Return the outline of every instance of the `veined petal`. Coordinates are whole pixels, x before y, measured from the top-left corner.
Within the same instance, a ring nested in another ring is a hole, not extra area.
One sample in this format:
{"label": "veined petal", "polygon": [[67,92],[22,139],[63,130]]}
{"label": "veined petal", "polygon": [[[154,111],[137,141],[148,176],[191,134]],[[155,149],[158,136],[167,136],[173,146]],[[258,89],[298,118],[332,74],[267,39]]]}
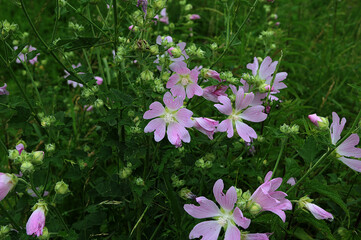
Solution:
{"label": "veined petal", "polygon": [[360,140],[359,136],[356,134],[351,134],[344,142],[340,144],[336,151],[341,155],[349,157],[361,158],[361,149],[359,148],[354,147],[359,144],[359,140]]}
{"label": "veined petal", "polygon": [[234,133],[232,121],[231,119],[225,119],[227,120],[223,120],[217,127],[217,131],[220,132],[227,132],[227,137],[229,138],[233,137]]}
{"label": "veined petal", "polygon": [[340,119],[336,112],[332,112],[332,115],[333,121],[330,127],[330,132],[331,136],[332,144],[336,145],[336,144],[340,138],[344,127],[346,122],[346,119],[344,118],[343,117],[340,124]]}
{"label": "veined petal", "polygon": [[[244,92],[243,88],[239,88],[236,94],[236,98],[235,103],[236,111],[238,111],[242,109],[242,105],[245,105],[243,104],[242,104],[244,100]],[[232,90],[233,92],[233,87]]]}
{"label": "veined petal", "polygon": [[199,74],[200,72],[196,69],[192,69],[189,75],[190,79],[190,81],[191,79],[193,83],[197,83]]}
{"label": "veined petal", "polygon": [[198,224],[193,228],[189,235],[189,237],[190,239],[199,238],[202,236],[202,240],[217,240],[221,229],[222,227],[223,226],[219,225],[217,221],[206,221]]}
{"label": "veined petal", "polygon": [[178,97],[183,100],[184,100],[186,96],[186,92],[184,86],[180,84],[177,84],[173,86],[170,90],[173,95]]}
{"label": "veined petal", "polygon": [[149,107],[150,110],[146,111],[143,116],[144,119],[151,119],[159,116],[163,114],[165,109],[164,108],[162,104],[160,102],[156,101],[157,102],[153,102]]}
{"label": "veined petal", "polygon": [[248,121],[255,122],[260,122],[264,121],[267,117],[267,114],[263,112],[264,110],[264,106],[258,105],[256,106],[254,106],[247,109],[239,115],[242,119],[244,119]]}
{"label": "veined petal", "polygon": [[242,122],[238,121],[236,121],[236,127],[238,135],[247,142],[251,142],[251,138],[257,138],[257,135],[253,128],[250,127],[246,124]]}
{"label": "veined petal", "polygon": [[236,207],[233,213],[233,219],[236,224],[244,229],[247,229],[249,226],[251,222],[251,220],[243,216],[243,214],[241,210],[237,207]]}
{"label": "veined petal", "polygon": [[358,172],[361,172],[361,161],[359,160],[352,159],[344,157],[340,157],[339,160],[341,161],[349,167],[354,170]]}
{"label": "veined petal", "polygon": [[333,221],[333,215],[330,213],[326,211],[320,207],[314,204],[306,202],[305,206],[312,214],[315,218],[319,220],[324,219]]}
{"label": "veined petal", "polygon": [[236,190],[233,186],[229,188],[226,194],[223,193],[224,184],[222,179],[218,179],[220,180],[217,180],[215,184],[214,183],[213,192],[216,200],[221,206],[221,207],[229,211],[231,211],[234,207],[235,202],[236,204],[237,198],[237,194]]}
{"label": "veined petal", "polygon": [[187,109],[183,108],[179,110],[178,110],[176,114],[176,118],[180,124],[181,124],[185,127],[189,127],[189,128],[193,126],[194,122],[191,119],[192,114],[193,116],[193,112]]}
{"label": "veined petal", "polygon": [[220,210],[216,204],[212,201],[204,197],[199,197],[195,199],[200,205],[201,206],[197,206],[193,204],[185,204],[184,206],[184,210],[190,215],[195,218],[201,219],[204,218],[208,218],[218,216],[221,214]]}
{"label": "veined petal", "polygon": [[180,139],[181,141],[189,143],[190,141],[190,137],[189,133],[181,124],[173,122],[174,123],[170,123],[168,127],[167,132],[168,139],[171,143],[172,144],[176,146],[180,146]]}
{"label": "veined petal", "polygon": [[249,233],[251,234],[246,234],[245,239],[246,240],[269,240],[268,236],[272,235],[269,233],[255,233],[253,234]]}
{"label": "veined petal", "polygon": [[283,210],[277,208],[265,209],[267,208],[263,209],[266,211],[270,211],[274,213],[280,217],[283,222],[285,222],[286,218],[286,215]]}
{"label": "veined petal", "polygon": [[232,113],[232,106],[231,101],[228,97],[224,96],[220,96],[219,95],[218,100],[221,104],[215,104],[214,106],[222,113],[226,115],[231,115]]}
{"label": "veined petal", "polygon": [[179,80],[180,78],[178,74],[173,74],[169,79],[166,85],[166,89],[167,87],[168,89],[173,87]]}
{"label": "veined petal", "polygon": [[203,92],[202,88],[196,83],[195,83],[188,85],[186,88],[186,92],[187,96],[189,99],[193,97],[194,95],[201,96],[202,96]]}
{"label": "veined petal", "polygon": [[190,73],[190,71],[187,67],[187,64],[185,62],[181,61],[177,61],[173,63],[169,66],[170,69],[180,75],[185,75]]}
{"label": "veined petal", "polygon": [[241,240],[241,235],[240,231],[236,226],[229,222],[227,228],[225,235],[225,236],[224,240]]}
{"label": "veined petal", "polygon": [[171,93],[169,92],[167,92],[164,94],[163,101],[168,108],[172,110],[176,110],[183,106],[183,99],[185,98],[179,97],[173,97]]}
{"label": "veined petal", "polygon": [[158,142],[162,140],[164,138],[165,134],[166,123],[165,122],[162,118],[158,118],[151,120],[147,125],[144,130],[145,133],[156,131],[154,133],[154,138],[156,142]]}
{"label": "veined petal", "polygon": [[258,72],[259,65],[258,61],[256,57],[254,57],[254,62],[252,63],[247,64],[247,69],[251,70],[253,75],[256,76],[257,74],[257,70]]}
{"label": "veined petal", "polygon": [[244,99],[241,103],[238,110],[245,109],[247,107],[253,102],[254,98],[254,95],[251,91],[251,93],[247,93],[244,98]]}

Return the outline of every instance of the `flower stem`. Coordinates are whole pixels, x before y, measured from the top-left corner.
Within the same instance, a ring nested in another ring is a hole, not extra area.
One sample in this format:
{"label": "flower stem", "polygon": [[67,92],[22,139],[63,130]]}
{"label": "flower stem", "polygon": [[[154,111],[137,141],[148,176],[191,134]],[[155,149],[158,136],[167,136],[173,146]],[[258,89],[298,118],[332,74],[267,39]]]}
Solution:
{"label": "flower stem", "polygon": [[276,161],[276,163],[272,172],[272,174],[271,179],[274,176],[277,169],[282,155],[284,150],[285,144],[286,146],[287,138],[283,139],[282,138],[282,142],[280,151],[278,157]]}
{"label": "flower stem", "polygon": [[0,207],[2,211],[10,221],[13,227],[18,231],[22,230],[21,229],[21,228],[17,223],[7,211],[4,206],[0,203]]}
{"label": "flower stem", "polygon": [[250,17],[252,12],[254,11],[255,7],[258,2],[258,0],[255,0],[255,1],[248,13],[245,19],[242,23],[240,27],[239,27],[237,31],[234,35],[231,40],[227,45],[225,49],[218,59],[210,66],[210,68],[214,67],[223,57],[227,51],[228,51],[230,46],[231,46],[233,42],[236,38]]}
{"label": "flower stem", "polygon": [[287,194],[297,187],[301,182],[305,180],[306,177],[310,175],[310,173],[318,167],[333,151],[337,149],[337,147],[341,145],[353,132],[353,131],[357,124],[360,120],[361,116],[361,110],[360,110],[354,122],[353,123],[351,128],[345,136],[339,141],[337,143],[335,146],[330,148],[326,153],[322,155],[312,167],[302,176],[300,180],[296,182],[296,184],[291,187],[291,188],[287,190]]}

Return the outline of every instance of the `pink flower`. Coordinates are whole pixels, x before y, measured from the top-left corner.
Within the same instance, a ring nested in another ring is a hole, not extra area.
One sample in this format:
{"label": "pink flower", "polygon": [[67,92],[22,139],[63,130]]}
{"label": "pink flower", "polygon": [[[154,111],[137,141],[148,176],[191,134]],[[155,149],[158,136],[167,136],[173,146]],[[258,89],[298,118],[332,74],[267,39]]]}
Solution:
{"label": "pink flower", "polygon": [[131,31],[134,31],[134,25],[131,25],[127,28]]}
{"label": "pink flower", "polygon": [[[34,191],[30,188],[28,190],[27,188],[27,193],[32,197],[37,197],[37,196]],[[44,191],[43,197],[44,195],[44,197],[48,195],[50,193],[48,191]],[[36,190],[39,192],[41,189],[38,187],[36,187]]]}
{"label": "pink flower", "polygon": [[213,102],[219,102],[218,99],[219,96],[226,96],[228,95],[224,92],[228,89],[228,86],[224,86],[212,85],[214,86],[210,86],[203,89],[203,94],[202,96],[206,99]]}
{"label": "pink flower", "polygon": [[[75,88],[78,87],[76,86],[83,87],[83,84],[77,82],[72,80],[68,79],[67,82],[68,85],[72,85],[74,89]],[[78,63],[77,65],[72,64],[72,68],[75,70],[83,65],[80,64],[82,63]],[[70,76],[70,73],[65,70],[64,69],[65,74],[64,78],[67,78]],[[79,72],[76,74],[86,74],[83,72]]]}
{"label": "pink flower", "polygon": [[93,110],[93,105],[88,106],[90,105],[84,105],[83,109],[87,111],[88,111],[88,112]]}
{"label": "pink flower", "polygon": [[[35,57],[31,59],[27,59],[27,54],[25,54],[21,52],[18,55],[17,60],[16,58],[16,63],[19,63],[29,61],[29,63],[33,65],[37,62],[38,62],[38,58],[37,60],[38,55],[40,55],[40,53],[36,54],[36,56]],[[26,47],[23,49],[27,49],[28,53],[32,52],[33,51],[37,50],[36,48],[31,46],[30,44],[29,46],[24,46]],[[16,46],[13,48],[16,50],[19,48]]]}
{"label": "pink flower", "polygon": [[200,16],[197,14],[193,14],[189,16],[190,21],[191,20],[195,20],[200,19]]}
{"label": "pink flower", "polygon": [[205,118],[202,117],[198,118],[194,118],[195,122],[193,127],[209,137],[209,139],[213,140],[213,135],[215,131],[217,126],[218,126],[219,122],[209,118]]}
{"label": "pink flower", "polygon": [[102,85],[103,81],[103,79],[101,77],[97,76],[93,77],[95,78],[97,85]]}
{"label": "pink flower", "polygon": [[43,208],[42,207],[38,207],[31,215],[26,225],[26,229],[27,235],[31,235],[29,236],[35,235],[38,237],[42,235],[43,233],[43,229],[45,225],[45,213]]}
{"label": "pink flower", "polygon": [[[359,136],[355,133],[350,135],[347,139],[336,148],[337,158],[352,169],[358,172],[361,172],[361,161],[352,158],[361,158],[361,149],[355,147],[359,142]],[[336,145],[340,138],[347,119],[344,118],[343,117],[340,124],[340,119],[337,113],[333,112],[332,115],[333,121],[330,127],[331,140],[333,145]]]}
{"label": "pink flower", "polygon": [[15,175],[2,173],[0,171],[0,201],[4,199],[10,191],[14,188],[17,183],[17,178]]}
{"label": "pink flower", "polygon": [[20,156],[22,152],[25,148],[23,144],[21,143],[17,145],[16,144],[16,149],[19,153]]}
{"label": "pink flower", "polygon": [[314,204],[307,202],[305,204],[305,208],[307,208],[312,214],[316,219],[321,220],[319,219],[324,219],[332,221],[333,219],[333,215],[330,213],[326,211],[320,207]]}
{"label": "pink flower", "polygon": [[318,127],[319,126],[319,122],[322,122],[322,119],[315,114],[310,114],[312,115],[308,115],[309,120],[316,126]]}
{"label": "pink flower", "polygon": [[[259,80],[263,80],[266,86],[267,84],[269,89],[273,76],[272,76],[275,70],[278,63],[278,61],[276,61],[272,62],[272,60],[268,55],[262,62],[260,68],[258,61],[256,57],[254,57],[254,62],[252,63],[247,64],[247,68],[251,70],[254,77],[258,78]],[[278,100],[278,98],[272,95],[280,92],[279,90],[287,87],[282,81],[287,78],[287,73],[285,72],[281,72],[276,74],[269,98],[272,100]],[[266,87],[267,90],[267,86]]]}
{"label": "pink flower", "polygon": [[176,62],[170,65],[170,69],[175,72],[169,79],[169,80],[166,85],[166,88],[170,89],[170,90],[174,96],[179,96],[185,100],[186,94],[188,98],[192,98],[195,95],[200,96],[204,93],[203,92],[202,88],[197,84],[199,72],[197,69],[189,70],[187,67],[186,63],[182,62]]}
{"label": "pink flower", "polygon": [[286,183],[292,186],[295,185],[296,182],[295,178],[292,177],[288,179]]}
{"label": "pink flower", "polygon": [[[257,138],[257,135],[253,128],[249,127],[247,124],[243,123],[242,119],[253,122],[262,122],[267,118],[267,114],[263,113],[265,107],[260,105],[248,107],[251,102],[253,101],[254,95],[253,93],[244,94],[244,90],[240,87],[236,94],[235,107],[233,110],[231,101],[228,97],[224,96],[217,97],[221,104],[215,104],[214,106],[222,113],[229,116],[228,118],[220,123],[217,128],[217,131],[222,132],[227,132],[227,137],[229,138],[233,137],[234,133],[234,127],[235,125],[238,134],[244,141],[249,142],[251,141],[251,138]],[[237,90],[234,86],[230,85],[233,91]]]}
{"label": "pink flower", "polygon": [[144,130],[145,133],[152,132],[154,131],[154,138],[156,142],[160,141],[164,138],[166,127],[168,139],[171,143],[177,147],[181,146],[181,141],[190,143],[190,137],[189,133],[185,128],[185,127],[189,128],[193,126],[194,122],[190,119],[193,114],[190,110],[185,108],[181,108],[183,105],[183,99],[179,97],[174,98],[170,92],[166,92],[163,98],[163,103],[164,101],[166,107],[164,108],[160,102],[154,102],[149,106],[150,110],[146,111],[143,116],[144,119],[150,119],[155,118],[148,123]]}
{"label": "pink flower", "polygon": [[201,237],[205,240],[216,240],[220,233],[222,226],[225,230],[225,240],[241,240],[241,235],[240,230],[235,226],[237,225],[245,229],[249,227],[251,220],[243,216],[242,211],[238,207],[234,208],[234,206],[237,200],[237,194],[236,190],[233,186],[229,188],[226,194],[223,193],[224,184],[221,178],[216,182],[213,188],[213,192],[216,200],[221,207],[221,209],[212,201],[204,197],[197,197],[196,200],[200,206],[197,206],[193,204],[185,204],[184,209],[188,214],[197,219],[210,218],[216,219],[214,220],[202,222],[196,225],[189,234],[189,238],[192,239]]}
{"label": "pink flower", "polygon": [[266,181],[255,190],[250,199],[254,202],[260,205],[262,211],[271,211],[277,215],[281,218],[283,222],[285,222],[286,216],[284,212],[286,210],[291,210],[292,206],[291,202],[284,198],[288,195],[281,191],[276,191],[280,186],[282,182],[282,178],[276,178],[271,180],[272,170],[266,174],[264,181]]}
{"label": "pink flower", "polygon": [[245,240],[269,240],[269,235],[270,237],[271,233],[253,233],[255,234],[249,233],[242,233],[242,238],[240,239]]}
{"label": "pink flower", "polygon": [[276,22],[275,25],[275,26],[279,26],[280,24],[280,22]]}
{"label": "pink flower", "polygon": [[[169,24],[169,20],[166,10],[166,8],[163,8],[160,13],[161,17],[159,20],[159,15],[155,15],[157,16],[153,17],[161,22],[166,23],[164,24]],[[155,22],[156,24],[156,21]]]}
{"label": "pink flower", "polygon": [[9,95],[9,93],[6,89],[7,85],[6,82],[3,87],[0,87],[0,95]]}
{"label": "pink flower", "polygon": [[78,86],[81,88],[83,87],[83,84],[70,80],[67,80],[67,84],[70,85],[72,85],[74,89],[75,88]]}
{"label": "pink flower", "polygon": [[162,45],[162,43],[166,41],[166,42],[171,43],[169,42],[173,42],[173,40],[171,36],[162,37],[159,35],[158,34],[156,41],[156,42],[158,45]]}
{"label": "pink flower", "polygon": [[222,78],[221,80],[219,73],[214,70],[209,69],[205,74],[205,77],[208,78],[212,78],[218,80],[220,82],[222,82]]}

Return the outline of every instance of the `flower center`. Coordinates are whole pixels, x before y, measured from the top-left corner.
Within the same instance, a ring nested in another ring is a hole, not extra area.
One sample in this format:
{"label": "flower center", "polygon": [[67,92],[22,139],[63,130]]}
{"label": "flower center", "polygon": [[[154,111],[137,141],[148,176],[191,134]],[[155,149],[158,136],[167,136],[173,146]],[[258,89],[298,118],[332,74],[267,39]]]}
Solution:
{"label": "flower center", "polygon": [[189,78],[189,75],[183,75],[182,77],[181,75],[180,83],[184,86],[188,85],[191,81]]}
{"label": "flower center", "polygon": [[172,123],[170,122],[175,122],[175,117],[173,113],[172,112],[168,112],[166,109],[166,113],[162,116],[164,117],[162,117],[167,124]]}
{"label": "flower center", "polygon": [[217,218],[217,223],[221,226],[226,228],[228,223],[229,222],[233,220],[232,213],[232,212],[225,211],[224,209],[221,209],[221,213],[222,212],[221,216],[217,217],[216,220]]}

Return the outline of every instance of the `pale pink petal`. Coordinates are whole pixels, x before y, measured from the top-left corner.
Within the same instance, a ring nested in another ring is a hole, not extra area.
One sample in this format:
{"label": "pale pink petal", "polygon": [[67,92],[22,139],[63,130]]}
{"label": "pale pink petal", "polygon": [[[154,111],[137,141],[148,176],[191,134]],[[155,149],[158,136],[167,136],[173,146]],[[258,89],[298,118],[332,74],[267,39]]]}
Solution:
{"label": "pale pink petal", "polygon": [[282,183],[282,178],[275,178],[269,181],[271,185],[269,192],[270,191],[274,191],[280,187]]}
{"label": "pale pink petal", "polygon": [[181,61],[179,61],[172,63],[169,67],[170,69],[180,75],[186,75],[190,73],[190,71],[187,67],[187,64],[185,62]]}
{"label": "pale pink petal", "polygon": [[8,174],[0,173],[0,201],[4,199],[13,187],[14,186],[10,176],[6,175]]}
{"label": "pale pink petal", "polygon": [[166,88],[172,88],[180,79],[179,75],[175,74],[173,74],[169,79],[166,85]]}
{"label": "pale pink petal", "polygon": [[240,108],[236,110],[238,110],[243,109],[250,105],[253,101],[254,97],[254,95],[251,91],[251,93],[247,93],[244,98],[239,107]]}
{"label": "pale pink petal", "polygon": [[236,127],[238,135],[245,141],[247,142],[251,142],[251,138],[257,138],[257,135],[253,128],[250,127],[246,124],[242,122],[238,121],[236,121]]}
{"label": "pale pink petal", "polygon": [[38,237],[42,235],[44,226],[45,226],[45,215],[44,211],[40,208],[38,208],[32,213],[26,225],[26,229],[27,235],[33,236],[32,235],[38,236]]}
{"label": "pale pink petal", "polygon": [[344,157],[340,157],[339,160],[341,161],[349,167],[354,170],[358,172],[361,172],[361,160],[357,160]]}
{"label": "pale pink petal", "polygon": [[187,109],[183,108],[179,110],[178,111],[176,114],[176,118],[180,124],[181,124],[185,127],[192,127],[194,123],[191,119],[191,117],[193,114],[193,112]]}
{"label": "pale pink petal", "polygon": [[[278,90],[281,89],[287,88],[287,87],[282,81],[286,78],[288,74],[285,72],[281,72],[276,74],[274,82],[273,87]],[[268,84],[272,84],[270,80],[269,83],[268,82],[268,81],[265,82]]]}
{"label": "pale pink petal", "polygon": [[288,179],[287,184],[290,184],[291,186],[295,185],[296,181],[295,178],[292,177]]}
{"label": "pale pink petal", "polygon": [[324,219],[333,221],[333,215],[330,213],[326,211],[320,207],[314,204],[310,203],[306,203],[305,206],[312,214],[315,218],[319,220]]}
{"label": "pale pink petal", "polygon": [[339,146],[336,151],[341,155],[349,157],[361,158],[361,149],[359,148],[354,147],[359,144],[359,136],[356,134],[352,134],[340,145]]}
{"label": "pale pink petal", "polygon": [[254,106],[247,109],[238,116],[248,121],[255,122],[260,122],[264,121],[267,117],[267,114],[263,112],[264,110],[264,106],[258,105],[259,106]]}
{"label": "pale pink petal", "polygon": [[232,113],[232,106],[231,101],[228,97],[224,96],[220,96],[219,95],[218,100],[221,104],[215,104],[214,106],[222,113],[226,115],[231,115]]}
{"label": "pale pink petal", "polygon": [[217,240],[221,229],[222,228],[221,225],[219,225],[217,221],[206,221],[198,224],[193,228],[189,235],[189,239],[199,238],[202,236],[201,240]]}
{"label": "pale pink petal", "polygon": [[229,188],[226,194],[223,193],[224,184],[222,179],[218,179],[220,180],[217,180],[215,184],[214,183],[213,192],[216,200],[221,206],[221,207],[229,211],[231,211],[233,208],[237,200],[237,194],[236,190],[233,186]]}
{"label": "pale pink petal", "polygon": [[184,86],[180,84],[177,84],[172,87],[170,91],[171,91],[173,95],[178,97],[183,100],[184,100],[186,96],[186,92]]}
{"label": "pale pink petal", "polygon": [[267,182],[271,180],[273,173],[272,171],[269,171],[266,175],[264,179],[264,182]]}
{"label": "pale pink petal", "polygon": [[252,70],[252,73],[255,77],[257,74],[257,73],[259,65],[258,61],[256,57],[254,57],[254,62],[252,63],[247,64],[247,69]]}
{"label": "pale pink petal", "polygon": [[214,131],[215,129],[219,123],[219,122],[209,118],[195,118],[195,119],[201,127],[208,131]]}
{"label": "pale pink petal", "polygon": [[201,96],[202,96],[203,92],[202,88],[197,84],[195,83],[193,84],[191,84],[187,86],[186,90],[187,96],[189,99],[193,97],[194,95]]}
{"label": "pale pink petal", "polygon": [[[241,88],[240,87],[236,94],[236,98],[235,103],[236,111],[238,111],[244,108],[242,108],[242,107],[245,95],[244,97],[244,90]],[[230,87],[234,93],[234,89],[233,86],[230,86]]]}
{"label": "pale pink petal", "polygon": [[237,95],[237,91],[238,93],[236,86],[235,86],[231,84],[229,86],[232,91],[233,94],[236,95]]}
{"label": "pale pink petal", "polygon": [[234,225],[232,223],[228,222],[227,230],[226,231],[224,240],[241,240],[241,234],[239,229]]}
{"label": "pale pink petal", "polygon": [[276,61],[272,63],[272,60],[268,55],[263,61],[261,64],[259,71],[259,76],[263,79],[265,79],[273,74],[275,70],[278,63],[277,61]]}
{"label": "pale pink petal", "polygon": [[161,103],[156,101],[157,102],[153,102],[149,107],[150,110],[146,111],[143,116],[144,119],[151,119],[159,116],[163,114],[165,110],[162,104]]}
{"label": "pale pink petal", "polygon": [[204,197],[197,197],[196,200],[200,206],[197,206],[193,204],[185,204],[184,206],[184,210],[190,215],[195,218],[201,219],[204,218],[208,218],[213,217],[220,216],[221,212],[217,205],[212,201]]}
{"label": "pale pink petal", "polygon": [[276,208],[269,209],[265,208],[264,209],[264,210],[273,212],[274,213],[280,217],[283,222],[285,222],[286,218],[286,215],[283,210]]}
{"label": "pale pink petal", "polygon": [[241,210],[237,207],[236,207],[233,213],[233,217],[234,221],[236,224],[244,229],[247,229],[249,226],[251,222],[251,220],[243,216],[243,214]]}
{"label": "pale pink petal", "polygon": [[200,72],[196,69],[195,69],[191,70],[191,71],[189,75],[191,81],[192,80],[193,83],[197,83],[198,79],[198,76]]}
{"label": "pale pink petal", "polygon": [[181,97],[173,97],[171,93],[169,92],[167,92],[164,94],[163,101],[168,108],[172,110],[176,110],[183,106],[183,98]]}
{"label": "pale pink petal", "polygon": [[155,131],[154,134],[154,138],[156,142],[158,142],[162,140],[164,138],[165,134],[166,123],[165,122],[162,118],[157,118],[152,120],[147,124],[147,125],[144,130],[145,133],[147,133]]}
{"label": "pale pink petal", "polygon": [[233,137],[234,133],[232,122],[232,120],[230,119],[225,119],[227,120],[223,120],[217,127],[217,131],[220,132],[227,132],[227,137],[229,138]]}
{"label": "pale pink petal", "polygon": [[267,93],[256,93],[253,100],[250,104],[251,106],[262,105],[263,103],[262,99],[264,99],[267,95]]}
{"label": "pale pink petal", "polygon": [[272,235],[268,233],[255,233],[253,234],[249,233],[251,234],[246,234],[245,239],[246,240],[269,240],[268,236]]}
{"label": "pale pink petal", "polygon": [[181,140],[188,143],[190,142],[190,137],[189,133],[183,126],[178,123],[170,123],[168,127],[167,132],[168,140],[174,145],[179,146],[180,140]]}
{"label": "pale pink petal", "polygon": [[318,114],[310,114],[312,115],[308,115],[309,120],[316,126],[318,127],[319,126],[319,122],[322,122],[322,119],[321,118],[316,115]]}
{"label": "pale pink petal", "polygon": [[332,112],[332,115],[333,121],[330,127],[330,132],[331,136],[332,144],[336,145],[341,136],[341,134],[345,125],[346,121],[345,117],[344,119],[343,117],[340,124],[340,119],[336,112]]}
{"label": "pale pink petal", "polygon": [[163,41],[161,36],[159,35],[158,34],[156,41],[157,44],[160,45],[162,44],[162,40]]}

